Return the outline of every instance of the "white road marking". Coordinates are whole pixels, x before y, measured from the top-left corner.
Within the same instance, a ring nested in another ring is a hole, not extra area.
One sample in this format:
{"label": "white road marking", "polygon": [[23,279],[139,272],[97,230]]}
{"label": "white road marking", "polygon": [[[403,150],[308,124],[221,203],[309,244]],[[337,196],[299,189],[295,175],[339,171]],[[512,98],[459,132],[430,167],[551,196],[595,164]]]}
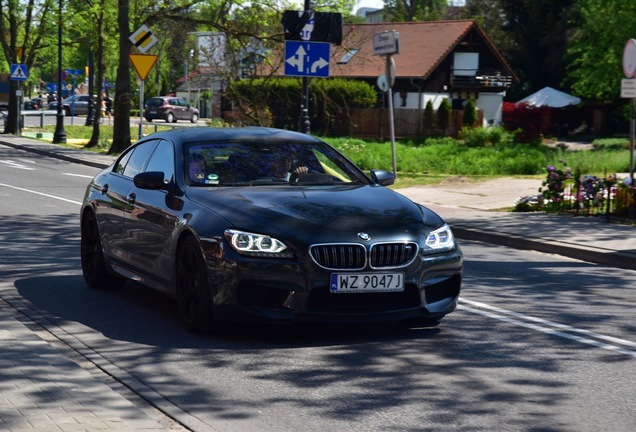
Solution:
{"label": "white road marking", "polygon": [[0,183],[0,187],[5,187],[13,189],[31,193],[47,197],[52,198],[74,204],[80,205],[83,203],[81,202],[80,202],[61,197],[49,194],[36,191],[23,188],[6,184]]}
{"label": "white road marking", "polygon": [[78,177],[84,178],[91,179],[95,176],[85,175],[70,173],[62,173],[62,175],[77,177]]}
{"label": "white road marking", "polygon": [[636,343],[629,341],[581,329],[508,310],[500,308],[483,303],[471,301],[464,298],[460,298],[459,308],[470,312],[544,333],[572,340],[581,343],[631,356],[636,358]]}
{"label": "white road marking", "polygon": [[19,163],[12,160],[0,160],[0,162],[1,162],[12,168],[18,169],[29,170],[35,170],[35,168],[29,167],[25,165]]}

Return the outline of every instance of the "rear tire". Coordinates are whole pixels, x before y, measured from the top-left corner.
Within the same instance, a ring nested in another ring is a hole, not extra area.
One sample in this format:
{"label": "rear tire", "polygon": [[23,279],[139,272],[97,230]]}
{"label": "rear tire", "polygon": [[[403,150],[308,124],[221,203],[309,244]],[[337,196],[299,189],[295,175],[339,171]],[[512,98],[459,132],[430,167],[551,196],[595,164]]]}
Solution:
{"label": "rear tire", "polygon": [[206,267],[202,252],[196,240],[192,237],[187,237],[180,246],[177,254],[176,271],[176,285],[179,313],[186,328],[193,332],[206,332],[211,330],[213,322],[212,309],[212,303]]}
{"label": "rear tire", "polygon": [[166,121],[167,123],[171,123],[176,122],[176,119],[173,113],[171,112],[170,112],[166,114]]}
{"label": "rear tire", "polygon": [[125,279],[114,275],[109,272],[106,266],[97,220],[94,214],[91,212],[84,216],[81,225],[81,260],[82,270],[85,281],[88,286],[101,289],[121,287],[126,281]]}

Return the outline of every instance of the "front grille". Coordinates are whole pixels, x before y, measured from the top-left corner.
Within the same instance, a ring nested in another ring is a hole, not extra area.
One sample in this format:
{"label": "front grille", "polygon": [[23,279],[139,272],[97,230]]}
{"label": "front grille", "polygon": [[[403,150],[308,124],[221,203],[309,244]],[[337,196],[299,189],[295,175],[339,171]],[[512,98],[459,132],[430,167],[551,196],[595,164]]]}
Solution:
{"label": "front grille", "polygon": [[392,268],[405,266],[411,263],[417,254],[418,248],[417,244],[413,243],[380,243],[372,246],[370,253],[370,266],[373,268]]}
{"label": "front grille", "polygon": [[368,264],[372,269],[383,269],[403,267],[408,265],[417,257],[418,247],[416,243],[403,242],[401,243],[379,243],[372,245],[368,251],[363,244],[329,244],[315,245],[310,248],[310,255],[315,263],[324,268],[331,270],[363,270]]}
{"label": "front grille", "polygon": [[366,264],[366,251],[363,245],[357,244],[334,244],[328,245],[315,245],[310,248],[310,254],[315,263],[327,269],[338,270],[360,270],[365,268]]}

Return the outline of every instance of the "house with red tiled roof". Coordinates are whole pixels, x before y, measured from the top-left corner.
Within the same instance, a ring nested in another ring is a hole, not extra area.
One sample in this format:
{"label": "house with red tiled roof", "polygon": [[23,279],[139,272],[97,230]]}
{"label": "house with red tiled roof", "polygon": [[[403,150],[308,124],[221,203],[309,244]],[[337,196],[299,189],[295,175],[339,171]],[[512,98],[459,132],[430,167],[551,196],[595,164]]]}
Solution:
{"label": "house with red tiled roof", "polygon": [[332,46],[330,69],[330,76],[360,79],[375,85],[379,76],[386,73],[386,57],[374,54],[374,35],[389,31],[397,31],[399,42],[399,53],[392,56],[395,63],[395,82],[392,88],[394,109],[407,108],[424,109],[428,101],[432,101],[436,109],[445,97],[450,100],[454,109],[461,109],[469,98],[474,99],[478,109],[482,110],[484,122],[499,123],[505,92],[517,78],[513,71],[477,23],[473,20],[382,23],[345,25],[343,29],[343,43],[339,46]]}

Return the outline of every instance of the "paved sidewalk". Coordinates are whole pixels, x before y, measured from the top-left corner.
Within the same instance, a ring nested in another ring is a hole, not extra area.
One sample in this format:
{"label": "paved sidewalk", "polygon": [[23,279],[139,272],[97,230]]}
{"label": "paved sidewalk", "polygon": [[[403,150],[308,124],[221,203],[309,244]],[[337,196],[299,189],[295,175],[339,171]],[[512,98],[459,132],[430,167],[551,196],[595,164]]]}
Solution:
{"label": "paved sidewalk", "polygon": [[[181,426],[167,423],[165,419],[154,418],[146,411],[140,409],[78,365],[19,321],[16,311],[0,300],[0,429],[8,431],[90,431],[94,430],[143,431],[184,430]],[[472,184],[458,181],[435,186],[402,188],[397,190],[414,201],[427,205],[447,220],[459,239],[476,240],[556,254],[611,266],[636,269],[636,228],[609,223],[597,218],[572,217],[539,213],[512,213],[492,210],[512,207],[519,196],[537,193],[541,181],[530,179],[509,179]],[[84,151],[65,148],[31,139],[0,134],[0,144],[95,167],[107,167],[115,158]]]}

